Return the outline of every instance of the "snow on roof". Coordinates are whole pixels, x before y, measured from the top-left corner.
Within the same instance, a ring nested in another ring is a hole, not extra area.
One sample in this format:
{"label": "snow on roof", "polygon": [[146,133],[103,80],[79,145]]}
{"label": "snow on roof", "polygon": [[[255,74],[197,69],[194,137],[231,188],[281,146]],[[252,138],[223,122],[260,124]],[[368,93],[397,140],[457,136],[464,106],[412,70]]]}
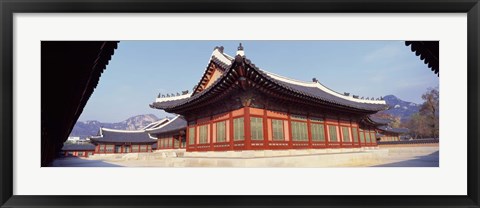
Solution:
{"label": "snow on roof", "polygon": [[386,104],[385,100],[368,100],[355,98],[351,96],[347,96],[334,91],[330,89],[322,84],[318,82],[309,82],[301,81],[289,78],[269,72],[265,70],[261,69],[264,72],[269,76],[274,79],[278,80],[292,84],[308,87],[314,87],[319,89],[327,93],[335,96],[340,98],[355,102],[373,104]]}

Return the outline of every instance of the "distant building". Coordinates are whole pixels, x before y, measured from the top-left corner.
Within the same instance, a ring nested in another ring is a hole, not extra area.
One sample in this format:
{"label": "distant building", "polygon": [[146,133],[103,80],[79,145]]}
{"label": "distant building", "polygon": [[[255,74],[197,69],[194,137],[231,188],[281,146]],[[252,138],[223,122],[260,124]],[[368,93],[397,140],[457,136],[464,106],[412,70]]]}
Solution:
{"label": "distant building", "polygon": [[80,157],[88,157],[94,154],[95,150],[95,145],[87,143],[85,144],[73,144],[65,143],[62,148],[61,154],[64,156],[69,157],[69,156]]}
{"label": "distant building", "polygon": [[406,128],[393,128],[389,126],[382,126],[378,128],[379,136],[378,134],[378,139],[383,142],[399,141],[404,140],[405,136],[403,136],[409,132],[410,131]]}
{"label": "distant building", "polygon": [[376,137],[377,141],[384,142],[389,142],[400,141],[402,136],[408,133],[410,131],[406,128],[394,128],[389,125],[392,121],[393,120],[382,118],[378,118],[370,116],[368,119],[372,124],[376,126],[376,133],[377,131]]}
{"label": "distant building", "polygon": [[95,137],[91,137],[91,143],[96,146],[95,150],[95,154],[121,153],[144,152],[152,152],[152,144],[156,143],[156,138],[149,137],[151,136],[143,130],[134,131],[122,130],[116,130],[112,129],[100,128],[100,135]]}
{"label": "distant building", "polygon": [[80,137],[74,136],[70,136],[67,138],[67,142],[76,143],[79,141],[80,141]]}
{"label": "distant building", "polygon": [[185,148],[185,135],[186,121],[179,116],[172,119],[166,118],[148,125],[140,130],[119,130],[103,128],[100,128],[99,135],[97,136],[90,137],[90,142],[95,145],[95,154],[133,153],[150,152],[159,149],[172,149]]}
{"label": "distant building", "polygon": [[177,116],[163,125],[158,128],[153,128],[145,129],[146,132],[157,139],[157,143],[154,149],[186,149],[186,134],[185,129],[186,131],[187,121],[181,116]]}
{"label": "distant building", "polygon": [[223,53],[223,47],[216,47],[202,76],[192,93],[185,93],[175,96],[158,96],[150,107],[181,115],[187,120],[186,139],[186,145],[187,151],[218,151],[326,148],[354,148],[376,146],[376,123],[372,123],[368,118],[371,114],[388,109],[385,100],[378,98],[365,98],[347,93],[338,93],[319,83],[315,78],[310,82],[299,81],[288,78],[260,69],[247,58],[240,43],[235,58]]}

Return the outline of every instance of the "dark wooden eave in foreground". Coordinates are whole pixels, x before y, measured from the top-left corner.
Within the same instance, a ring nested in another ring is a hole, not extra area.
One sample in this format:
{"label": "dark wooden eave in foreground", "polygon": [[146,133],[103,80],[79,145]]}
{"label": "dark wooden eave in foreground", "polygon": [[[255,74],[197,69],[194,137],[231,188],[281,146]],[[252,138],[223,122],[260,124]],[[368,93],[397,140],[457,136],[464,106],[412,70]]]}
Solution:
{"label": "dark wooden eave in foreground", "polygon": [[41,155],[41,162],[42,166],[47,166],[55,157],[62,147],[73,127],[83,110],[88,100],[98,83],[100,76],[106,68],[117,47],[118,41],[42,41],[41,44]]}
{"label": "dark wooden eave in foreground", "polygon": [[262,70],[257,67],[247,58],[237,55],[229,68],[208,88],[187,98],[180,99],[161,102],[154,102],[150,107],[164,110],[168,112],[180,113],[186,110],[197,108],[219,100],[225,97],[228,93],[234,89],[241,89],[246,90],[250,88],[258,90],[273,96],[294,102],[302,102],[309,105],[339,109],[345,111],[362,113],[366,114],[370,113],[374,113],[387,108],[386,104],[374,104],[362,102],[354,102],[326,92],[316,87],[303,86],[283,81],[272,77]]}
{"label": "dark wooden eave in foreground", "polygon": [[430,67],[432,71],[439,76],[439,41],[405,41],[405,45],[411,47],[411,51],[416,53],[415,54],[415,55],[420,57],[420,59],[424,61],[425,65],[426,63],[429,69]]}

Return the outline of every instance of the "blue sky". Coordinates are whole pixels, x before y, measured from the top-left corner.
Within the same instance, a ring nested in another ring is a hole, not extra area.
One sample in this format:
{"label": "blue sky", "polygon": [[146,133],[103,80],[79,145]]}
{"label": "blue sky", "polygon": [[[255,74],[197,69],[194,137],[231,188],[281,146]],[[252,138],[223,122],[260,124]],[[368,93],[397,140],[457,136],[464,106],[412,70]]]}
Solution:
{"label": "blue sky", "polygon": [[259,68],[284,76],[298,80],[311,81],[313,77],[317,78],[322,84],[340,93],[347,92],[367,97],[378,97],[392,94],[406,101],[422,103],[421,95],[430,87],[438,87],[438,78],[402,41],[250,41],[237,40],[233,41],[121,41],[105,71],[102,75],[99,83],[84,109],[78,121],[95,120],[103,122],[117,122],[122,121],[132,116],[143,114],[153,114],[159,117],[165,117],[167,113],[149,107],[159,93],[174,93],[192,89],[198,82],[204,71],[213,50],[215,46],[224,46],[224,52],[230,55],[235,55],[239,41],[244,47],[245,55]]}

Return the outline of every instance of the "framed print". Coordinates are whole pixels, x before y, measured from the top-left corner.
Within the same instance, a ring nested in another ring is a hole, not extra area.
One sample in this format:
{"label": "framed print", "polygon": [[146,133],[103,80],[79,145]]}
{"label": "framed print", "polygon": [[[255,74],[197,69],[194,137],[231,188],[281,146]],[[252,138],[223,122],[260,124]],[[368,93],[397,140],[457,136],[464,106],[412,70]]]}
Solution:
{"label": "framed print", "polygon": [[190,1],[183,2],[153,1],[140,2],[118,1],[65,2],[59,1],[1,1],[2,8],[1,157],[1,205],[7,207],[74,206],[91,207],[114,206],[182,207],[239,206],[298,207],[427,206],[478,207],[478,18],[478,1],[430,1],[396,2],[354,1],[326,2],[260,1],[256,2]]}

